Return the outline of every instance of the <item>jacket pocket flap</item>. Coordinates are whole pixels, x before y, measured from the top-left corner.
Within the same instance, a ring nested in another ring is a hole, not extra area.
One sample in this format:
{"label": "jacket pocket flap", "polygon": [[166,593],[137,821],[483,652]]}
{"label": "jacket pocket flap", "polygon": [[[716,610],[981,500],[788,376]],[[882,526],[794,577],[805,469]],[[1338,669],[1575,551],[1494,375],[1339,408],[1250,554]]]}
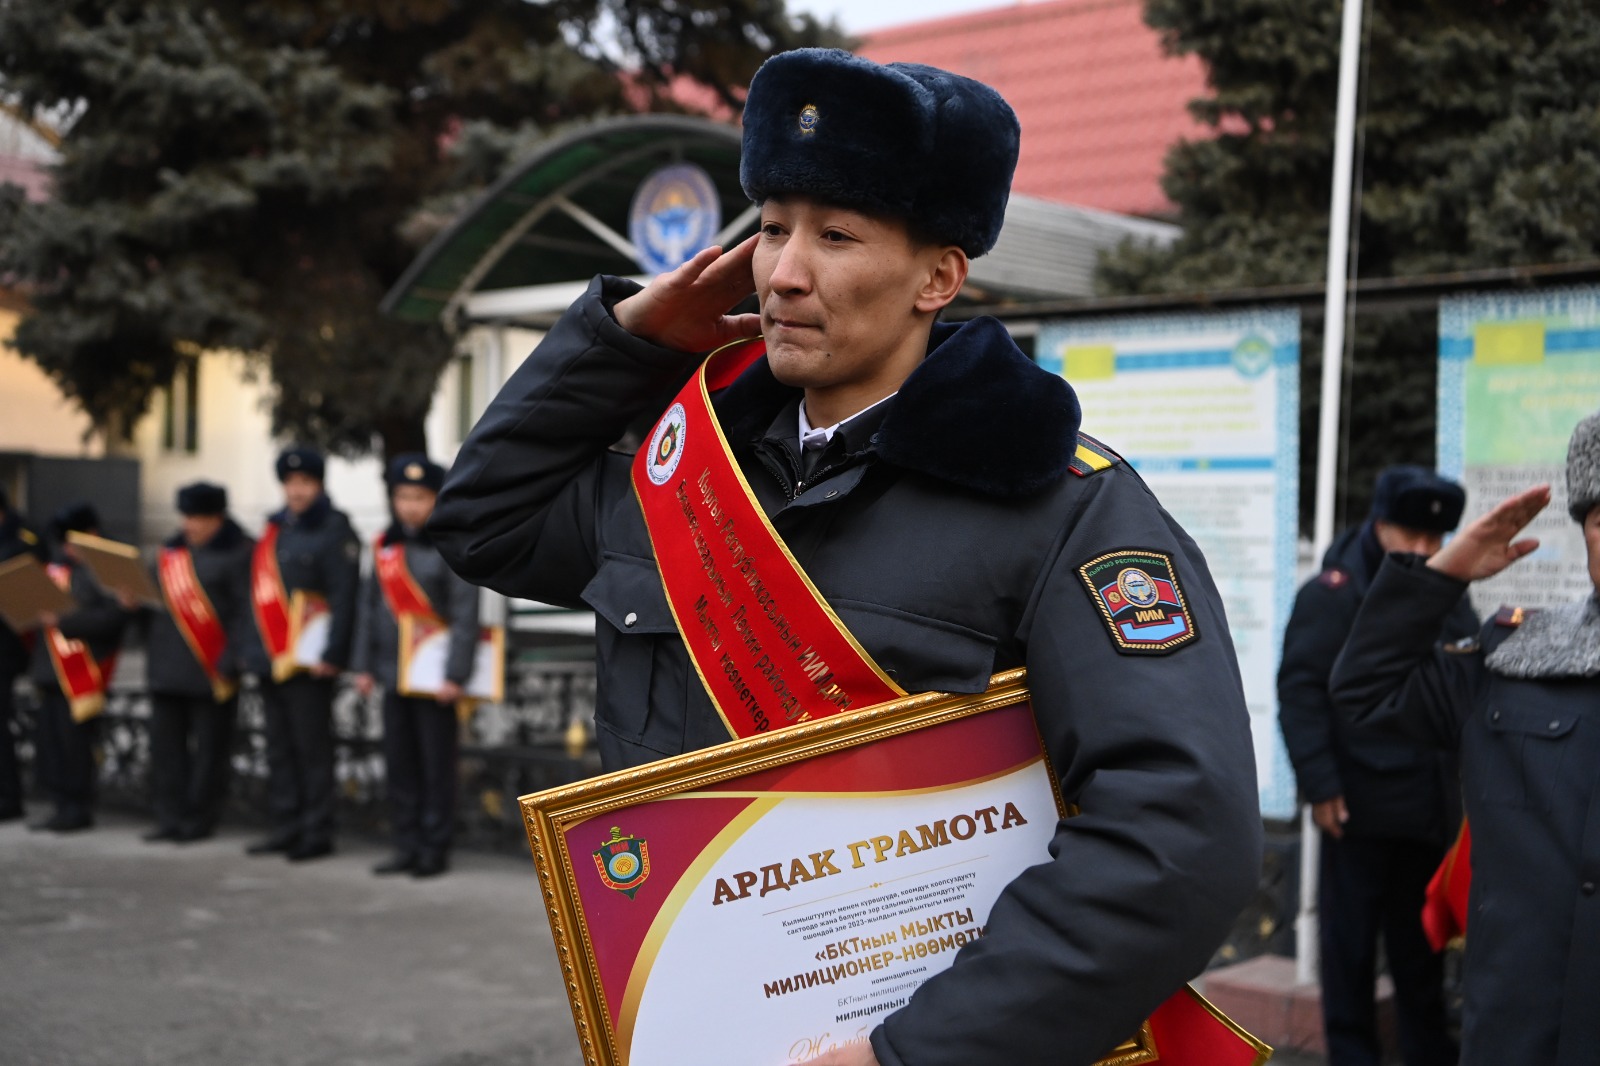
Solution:
{"label": "jacket pocket flap", "polygon": [[875,604],[842,599],[831,601],[838,615],[858,641],[875,658],[888,675],[909,693],[936,691],[973,693],[985,690],[994,671],[996,641],[989,636],[963,626]]}
{"label": "jacket pocket flap", "polygon": [[1574,709],[1530,707],[1494,707],[1488,713],[1488,727],[1491,732],[1517,734],[1555,739],[1567,736],[1574,728],[1579,717]]}
{"label": "jacket pocket flap", "polygon": [[582,592],[582,599],[617,630],[627,634],[655,634],[678,632],[655,563],[648,559],[608,552],[603,554],[601,564],[595,576]]}

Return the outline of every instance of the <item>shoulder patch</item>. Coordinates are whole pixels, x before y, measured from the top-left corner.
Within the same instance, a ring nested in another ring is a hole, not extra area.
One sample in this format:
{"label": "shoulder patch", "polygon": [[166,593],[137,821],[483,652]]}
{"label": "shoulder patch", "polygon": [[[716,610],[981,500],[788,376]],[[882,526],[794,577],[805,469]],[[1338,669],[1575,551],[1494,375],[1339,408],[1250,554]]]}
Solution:
{"label": "shoulder patch", "polygon": [[1322,571],[1316,579],[1317,583],[1332,589],[1340,589],[1350,582],[1350,575],[1346,570],[1336,567],[1331,567]]}
{"label": "shoulder patch", "polygon": [[1521,625],[1526,619],[1528,612],[1526,608],[1506,606],[1500,609],[1495,616],[1494,621],[1496,625],[1511,628],[1515,628]]}
{"label": "shoulder patch", "polygon": [[1125,654],[1166,654],[1199,637],[1170,555],[1160,551],[1127,547],[1102,554],[1078,567],[1078,572],[1117,650]]}
{"label": "shoulder patch", "polygon": [[1120,456],[1095,438],[1080,432],[1077,439],[1077,447],[1073,458],[1069,463],[1069,468],[1076,476],[1087,477],[1110,468],[1122,461]]}

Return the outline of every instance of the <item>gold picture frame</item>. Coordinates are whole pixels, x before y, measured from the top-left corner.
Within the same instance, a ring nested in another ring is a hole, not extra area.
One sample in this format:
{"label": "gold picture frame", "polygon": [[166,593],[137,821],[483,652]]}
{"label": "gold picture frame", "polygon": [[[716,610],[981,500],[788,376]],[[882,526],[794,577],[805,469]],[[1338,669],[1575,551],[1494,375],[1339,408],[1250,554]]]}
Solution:
{"label": "gold picture frame", "polygon": [[[577,871],[588,866],[588,856],[574,855],[567,834],[602,817],[625,824],[628,810],[657,800],[705,794],[705,790],[768,771],[793,768],[797,764],[1027,702],[1026,671],[1016,670],[994,676],[989,690],[977,695],[922,694],[713,747],[521,797],[519,801],[585,1066],[629,1066],[629,1043],[618,1036],[599,970],[594,935],[582,901]],[[1096,1066],[1137,1066],[1160,1061],[1149,1023]],[[1048,756],[1043,758],[1058,817],[1066,812]],[[1035,727],[1031,737],[1044,752]],[[682,879],[687,882],[695,870],[692,866]]]}

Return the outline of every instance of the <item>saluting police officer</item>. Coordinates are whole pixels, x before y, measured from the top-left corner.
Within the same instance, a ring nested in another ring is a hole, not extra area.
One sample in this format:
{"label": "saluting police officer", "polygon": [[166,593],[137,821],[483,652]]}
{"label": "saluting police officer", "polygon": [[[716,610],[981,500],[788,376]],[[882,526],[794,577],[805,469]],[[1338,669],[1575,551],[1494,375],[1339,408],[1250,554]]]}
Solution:
{"label": "saluting police officer", "polygon": [[[444,469],[419,452],[395,456],[386,472],[393,521],[375,544],[372,570],[363,581],[351,667],[363,696],[383,687],[383,742],[385,773],[395,851],[391,857],[373,868],[378,875],[408,873],[423,879],[446,871],[455,825],[458,738],[456,706],[473,671],[479,629],[477,589],[447,568],[425,527],[444,477]],[[399,677],[401,618],[409,614],[414,624],[436,618],[449,628],[443,683],[430,695],[403,694]]]}
{"label": "saluting police officer", "polygon": [[[263,679],[271,833],[246,849],[252,855],[283,853],[292,861],[312,860],[332,853],[335,809],[335,764],[332,713],[335,679],[348,662],[359,579],[359,542],[346,515],[334,508],[324,489],[325,459],[318,450],[293,446],[280,453],[275,466],[286,506],[270,517],[252,558],[252,591],[259,641],[264,653],[255,670]],[[326,641],[313,665],[297,667],[282,628],[285,615],[293,610],[295,593],[310,593],[325,601],[329,617]]]}
{"label": "saluting police officer", "polygon": [[[29,653],[21,635],[12,630],[4,619],[0,617],[0,822],[16,820],[24,815],[23,792],[14,736],[15,706],[15,685],[28,663]],[[25,554],[32,554],[42,563],[49,561],[47,551],[42,540],[28,525],[23,515],[12,507],[7,493],[0,487],[0,563]]]}
{"label": "saluting police officer", "polygon": [[[805,49],[773,56],[752,80],[745,107],[741,183],[761,212],[759,233],[732,249],[709,248],[643,288],[620,278],[598,277],[506,384],[457,455],[430,527],[458,573],[507,593],[596,611],[598,657],[597,736],[606,769],[626,767],[731,739],[708,686],[720,685],[691,616],[680,631],[662,582],[692,581],[700,566],[666,567],[664,556],[693,559],[693,533],[663,488],[675,477],[693,515],[684,449],[703,445],[724,486],[767,517],[741,534],[766,566],[799,567],[865,658],[904,691],[983,692],[995,670],[1026,666],[1035,718],[1066,800],[1084,813],[1058,823],[1048,856],[1004,887],[984,932],[858,1041],[811,1062],[924,1066],[1084,1064],[1108,1053],[1207,962],[1258,883],[1261,833],[1248,714],[1222,604],[1199,549],[1116,454],[1079,433],[1080,406],[1069,384],[1032,363],[994,318],[938,323],[967,278],[968,259],[992,249],[1000,231],[1021,129],[1011,109],[991,87],[930,66],[876,63],[838,50]],[[733,381],[672,394],[710,350],[760,335],[766,346]],[[640,463],[610,448],[639,419],[657,419],[656,435]],[[745,581],[728,579],[724,591],[754,616],[761,606]],[[822,605],[801,595],[795,605],[833,630]],[[760,315],[728,312],[754,293]]]}
{"label": "saluting police officer", "polygon": [[1506,499],[1470,523],[1431,559],[1397,553],[1384,559],[1329,682],[1335,709],[1358,724],[1395,731],[1428,745],[1458,753],[1472,847],[1463,980],[1462,1066],[1593,1066],[1600,1061],[1600,682],[1600,411],[1580,421],[1569,441],[1566,472],[1568,513],[1582,532],[1590,584],[1574,601],[1536,610],[1504,609],[1482,627],[1476,639],[1440,644],[1432,638],[1472,582],[1490,578],[1538,548],[1539,540],[1522,536],[1525,527],[1551,500],[1549,485],[1540,485]]}
{"label": "saluting police officer", "polygon": [[225,487],[201,481],[179,488],[175,500],[182,528],[164,546],[155,570],[167,610],[151,612],[147,641],[147,677],[153,705],[150,728],[152,792],[156,826],[143,837],[147,841],[191,842],[212,836],[221,815],[227,789],[232,744],[235,731],[239,675],[256,639],[250,600],[250,562],[255,542],[228,513],[228,496]]}
{"label": "saluting police officer", "polygon": [[66,615],[41,614],[32,652],[29,675],[39,698],[35,735],[36,773],[55,806],[50,819],[31,825],[31,829],[66,833],[93,827],[97,769],[94,750],[109,677],[129,615],[114,597],[101,588],[66,538],[72,532],[98,534],[101,524],[96,510],[85,501],[65,506],[52,520],[50,529],[56,552],[51,568],[52,576],[72,598],[76,606]]}
{"label": "saluting police officer", "polygon": [[[1402,738],[1341,723],[1333,711],[1327,681],[1385,553],[1401,551],[1431,557],[1460,520],[1466,496],[1460,485],[1417,465],[1395,465],[1380,472],[1367,520],[1340,535],[1325,553],[1322,572],[1300,590],[1286,630],[1278,683],[1280,725],[1301,793],[1322,833],[1319,899],[1322,1006],[1329,1066],[1376,1066],[1380,1062],[1375,987],[1380,933],[1394,986],[1400,1050],[1408,1066],[1447,1066],[1458,1059],[1444,1008],[1442,957],[1429,946],[1420,922],[1425,890],[1458,826],[1460,804],[1455,759]],[[1435,635],[1446,642],[1474,634],[1479,622],[1466,597],[1461,597]]]}

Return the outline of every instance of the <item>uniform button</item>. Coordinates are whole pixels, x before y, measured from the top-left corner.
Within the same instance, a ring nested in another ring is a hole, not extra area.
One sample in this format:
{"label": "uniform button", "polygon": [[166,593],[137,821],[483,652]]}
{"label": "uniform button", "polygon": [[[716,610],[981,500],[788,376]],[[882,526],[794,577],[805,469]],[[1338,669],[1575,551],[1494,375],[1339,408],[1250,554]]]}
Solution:
{"label": "uniform button", "polygon": [[1501,713],[1497,710],[1492,712],[1490,717],[1492,721],[1499,721],[1501,717]]}
{"label": "uniform button", "polygon": [[1561,725],[1560,720],[1551,720],[1548,725],[1548,729],[1551,731],[1555,731],[1559,729]]}
{"label": "uniform button", "polygon": [[1593,880],[1583,882],[1581,886],[1582,892],[1586,895],[1594,895],[1596,891],[1596,884]]}
{"label": "uniform button", "polygon": [[637,624],[638,618],[637,613],[629,612],[624,619],[624,626],[630,628]]}

